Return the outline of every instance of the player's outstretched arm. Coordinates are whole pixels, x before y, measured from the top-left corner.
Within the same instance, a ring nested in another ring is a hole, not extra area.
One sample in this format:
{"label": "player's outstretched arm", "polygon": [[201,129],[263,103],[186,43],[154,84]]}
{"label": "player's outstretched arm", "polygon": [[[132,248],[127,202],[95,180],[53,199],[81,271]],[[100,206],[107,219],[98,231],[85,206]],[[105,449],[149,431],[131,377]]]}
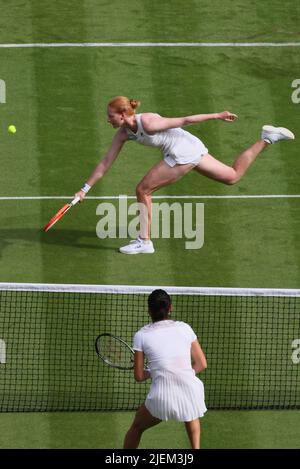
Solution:
{"label": "player's outstretched arm", "polygon": [[86,195],[88,191],[98,180],[102,178],[112,165],[121,151],[123,145],[127,139],[127,134],[124,128],[120,128],[116,133],[114,137],[110,148],[105,156],[95,168],[91,175],[87,181],[83,189],[82,189],[74,195],[80,197],[80,200],[83,200]]}
{"label": "player's outstretched arm", "polygon": [[226,111],[219,113],[205,114],[201,114],[182,117],[169,118],[160,116],[159,114],[150,113],[146,113],[142,114],[142,124],[145,131],[149,133],[153,133],[165,130],[172,128],[182,127],[188,125],[194,124],[208,120],[217,119],[232,122],[237,119],[237,115],[234,114],[228,111]]}

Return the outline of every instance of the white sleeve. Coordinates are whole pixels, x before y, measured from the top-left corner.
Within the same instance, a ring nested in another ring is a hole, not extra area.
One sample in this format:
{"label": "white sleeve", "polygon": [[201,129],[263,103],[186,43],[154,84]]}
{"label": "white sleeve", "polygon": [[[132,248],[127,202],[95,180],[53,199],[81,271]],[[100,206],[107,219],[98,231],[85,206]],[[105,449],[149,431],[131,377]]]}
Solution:
{"label": "white sleeve", "polygon": [[185,325],[185,329],[189,338],[192,341],[190,342],[195,342],[193,341],[197,340],[197,337],[194,331],[191,326],[186,323],[184,323]]}
{"label": "white sleeve", "polygon": [[142,342],[142,335],[141,331],[139,331],[134,335],[133,344],[133,349],[137,351],[143,351]]}

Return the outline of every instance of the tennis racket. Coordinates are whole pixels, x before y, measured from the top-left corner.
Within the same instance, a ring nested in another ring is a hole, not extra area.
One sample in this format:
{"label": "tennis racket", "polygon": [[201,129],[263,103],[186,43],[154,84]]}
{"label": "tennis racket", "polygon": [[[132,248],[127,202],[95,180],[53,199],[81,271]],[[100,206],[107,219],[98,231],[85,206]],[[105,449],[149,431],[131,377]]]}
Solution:
{"label": "tennis racket", "polygon": [[46,232],[51,228],[52,228],[54,224],[64,216],[68,211],[69,210],[80,201],[80,198],[79,197],[75,197],[70,203],[64,205],[51,219],[48,223],[44,226],[43,231]]}
{"label": "tennis racket", "polygon": [[134,365],[134,351],[124,340],[113,335],[109,333],[103,333],[98,336],[95,342],[96,351],[98,355],[105,363],[111,367],[123,370],[129,370],[133,369]]}

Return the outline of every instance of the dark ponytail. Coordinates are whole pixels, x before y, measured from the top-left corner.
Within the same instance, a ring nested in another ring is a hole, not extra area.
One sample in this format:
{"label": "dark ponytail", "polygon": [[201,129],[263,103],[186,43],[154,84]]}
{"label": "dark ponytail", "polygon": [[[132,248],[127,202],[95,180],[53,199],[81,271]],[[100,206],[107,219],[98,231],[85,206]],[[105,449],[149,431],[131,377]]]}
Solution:
{"label": "dark ponytail", "polygon": [[167,292],[161,289],[157,289],[150,294],[148,298],[148,305],[150,314],[153,322],[159,321],[167,318],[168,317],[171,305],[171,299]]}

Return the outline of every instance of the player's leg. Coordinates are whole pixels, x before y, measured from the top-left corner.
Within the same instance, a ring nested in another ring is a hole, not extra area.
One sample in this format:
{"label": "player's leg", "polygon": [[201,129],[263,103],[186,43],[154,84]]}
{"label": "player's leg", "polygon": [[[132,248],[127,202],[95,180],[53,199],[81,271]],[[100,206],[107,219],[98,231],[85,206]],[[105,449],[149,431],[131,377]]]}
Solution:
{"label": "player's leg", "polygon": [[185,422],[185,426],[190,442],[192,450],[193,449],[200,449],[200,420],[199,418],[189,422]]}
{"label": "player's leg", "polygon": [[262,127],[261,139],[240,154],[236,159],[231,167],[227,166],[208,154],[203,156],[199,164],[195,168],[195,170],[215,180],[228,184],[234,184],[241,179],[260,153],[269,145],[284,140],[292,140],[296,137],[290,130],[283,127],[275,127],[268,125]]}
{"label": "player's leg", "polygon": [[266,148],[269,144],[263,140],[259,140],[254,144],[239,155],[236,159],[231,167],[221,162],[209,154],[203,156],[199,164],[193,169],[210,178],[229,185],[235,184],[241,179],[260,153]]}
{"label": "player's leg", "polygon": [[168,165],[165,161],[161,161],[152,168],[144,177],[137,186],[136,191],[137,199],[140,204],[140,235],[138,239],[133,241],[128,245],[120,248],[120,252],[127,254],[150,253],[154,252],[153,244],[150,238],[152,215],[152,193],[162,187],[174,183],[194,168],[193,164],[176,165],[172,167]]}
{"label": "player's leg", "polygon": [[136,189],[137,201],[142,204],[145,208],[143,223],[141,223],[141,233],[140,235],[142,239],[150,239],[150,231],[152,215],[152,193],[161,188],[177,181],[182,178],[185,174],[193,169],[194,165],[190,164],[177,165],[170,167],[165,161],[161,161],[152,168],[150,170],[139,183]]}
{"label": "player's leg", "polygon": [[133,422],[125,437],[123,448],[126,449],[133,449],[138,448],[142,434],[145,430],[158,424],[162,421],[157,418],[152,416],[145,406],[144,403],[137,411]]}

